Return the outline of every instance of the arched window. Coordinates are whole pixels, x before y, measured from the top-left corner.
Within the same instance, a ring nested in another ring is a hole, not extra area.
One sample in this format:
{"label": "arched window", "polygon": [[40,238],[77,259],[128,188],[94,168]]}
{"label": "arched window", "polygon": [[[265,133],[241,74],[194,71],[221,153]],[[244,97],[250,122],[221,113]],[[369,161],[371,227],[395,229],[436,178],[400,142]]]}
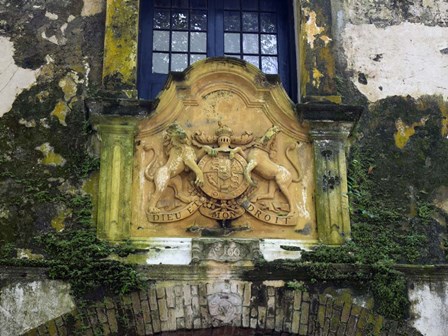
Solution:
{"label": "arched window", "polygon": [[138,85],[140,98],[153,99],[161,89],[170,71],[181,71],[196,61],[212,56],[226,56],[242,59],[256,66],[266,73],[279,75],[283,85],[292,99],[296,101],[296,70],[292,1],[283,0],[141,0],[140,7],[139,63],[138,72]]}

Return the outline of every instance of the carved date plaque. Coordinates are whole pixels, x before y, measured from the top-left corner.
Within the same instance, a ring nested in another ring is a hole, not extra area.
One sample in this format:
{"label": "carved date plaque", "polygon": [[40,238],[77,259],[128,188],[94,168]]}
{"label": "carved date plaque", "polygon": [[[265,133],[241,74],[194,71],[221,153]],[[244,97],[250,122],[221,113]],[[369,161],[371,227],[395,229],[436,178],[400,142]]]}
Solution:
{"label": "carved date plaque", "polygon": [[192,244],[192,263],[198,263],[202,261],[210,261],[208,260],[219,262],[232,263],[244,261],[253,261],[261,256],[260,252],[259,241],[247,240],[221,239],[193,239]]}

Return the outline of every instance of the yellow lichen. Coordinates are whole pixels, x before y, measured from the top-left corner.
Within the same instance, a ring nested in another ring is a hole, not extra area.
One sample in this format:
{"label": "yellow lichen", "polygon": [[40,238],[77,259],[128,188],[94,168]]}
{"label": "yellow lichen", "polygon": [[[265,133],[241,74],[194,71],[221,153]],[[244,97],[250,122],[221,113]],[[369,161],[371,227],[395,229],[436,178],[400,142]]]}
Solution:
{"label": "yellow lichen", "polygon": [[305,30],[307,38],[307,41],[310,46],[310,48],[314,49],[314,43],[318,35],[322,33],[325,30],[324,27],[319,27],[316,22],[316,14],[314,11],[310,11],[306,9],[305,8],[304,13],[309,17],[307,22],[305,24]]}
{"label": "yellow lichen", "polygon": [[320,79],[325,76],[316,68],[314,68],[313,71],[312,76],[313,74],[313,82],[312,82],[314,87],[319,88],[319,87],[321,83]]}
{"label": "yellow lichen", "polygon": [[448,102],[444,100],[442,96],[439,96],[438,99],[438,105],[442,115],[441,124],[441,134],[444,138],[448,137]]}
{"label": "yellow lichen", "polygon": [[17,258],[20,259],[36,260],[40,260],[44,259],[44,256],[40,254],[34,254],[31,249],[24,249],[21,248],[17,249]]}
{"label": "yellow lichen", "polygon": [[56,105],[51,113],[52,116],[56,117],[61,125],[66,126],[67,126],[66,121],[65,121],[67,114],[71,111],[65,102],[60,100]]}
{"label": "yellow lichen", "polygon": [[331,43],[332,39],[326,35],[323,35],[318,38],[321,39],[324,43],[326,47],[329,43],[330,41]]}
{"label": "yellow lichen", "polygon": [[44,158],[38,160],[38,163],[43,165],[54,166],[63,166],[66,162],[66,161],[61,155],[54,153],[54,149],[49,143],[45,143],[35,148],[37,150],[41,152],[44,156]]}
{"label": "yellow lichen", "polygon": [[61,211],[60,211],[56,217],[51,220],[51,225],[57,232],[61,232],[65,227],[65,219],[70,216],[72,212],[71,211],[70,209],[65,209]]}
{"label": "yellow lichen", "polygon": [[62,90],[64,94],[64,99],[65,101],[69,101],[76,95],[77,91],[77,85],[80,81],[78,75],[74,72],[69,72],[60,80],[58,84],[59,86]]}
{"label": "yellow lichen", "polygon": [[134,6],[129,5],[129,1],[123,0],[107,0],[106,24],[105,47],[103,74],[103,78],[109,77],[120,77],[124,84],[135,85],[136,74],[137,46],[137,40],[138,24],[137,20],[138,16],[138,9]]}
{"label": "yellow lichen", "polygon": [[396,146],[401,149],[405,147],[411,136],[415,135],[415,127],[424,126],[429,118],[430,117],[422,117],[419,122],[415,122],[411,125],[407,125],[399,118],[395,123],[397,131],[394,134],[394,138]]}

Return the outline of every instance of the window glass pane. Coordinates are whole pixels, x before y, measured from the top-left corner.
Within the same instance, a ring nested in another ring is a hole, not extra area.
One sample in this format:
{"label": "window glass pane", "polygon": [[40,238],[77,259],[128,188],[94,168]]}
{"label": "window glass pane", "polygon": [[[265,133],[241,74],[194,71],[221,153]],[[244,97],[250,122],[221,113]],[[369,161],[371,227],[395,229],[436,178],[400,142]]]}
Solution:
{"label": "window glass pane", "polygon": [[190,64],[193,64],[195,62],[206,58],[206,55],[204,54],[191,54],[190,57]]}
{"label": "window glass pane", "polygon": [[187,54],[172,54],[171,59],[171,70],[174,71],[183,71],[187,66]]}
{"label": "window glass pane", "polygon": [[240,25],[240,12],[235,12],[225,11],[224,14],[224,30],[227,31],[239,31],[241,30]]}
{"label": "window glass pane", "polygon": [[240,34],[238,33],[225,33],[224,36],[224,51],[227,53],[240,53]]}
{"label": "window glass pane", "polygon": [[206,31],[207,29],[207,15],[205,11],[192,11],[192,13],[190,19],[190,28],[191,30],[195,30]]}
{"label": "window glass pane", "polygon": [[172,15],[172,28],[175,29],[184,30],[188,29],[188,12],[186,11],[174,11]]}
{"label": "window glass pane", "polygon": [[188,8],[188,0],[172,0],[172,8]]}
{"label": "window glass pane", "polygon": [[242,23],[243,21],[243,31],[254,32],[258,32],[258,13],[255,13],[243,12]]}
{"label": "window glass pane", "polygon": [[170,7],[170,0],[154,0],[154,6],[157,7]]}
{"label": "window glass pane", "polygon": [[278,74],[278,66],[277,57],[269,57],[263,56],[261,57],[262,61],[262,67],[261,69],[264,73],[269,74]]}
{"label": "window glass pane", "polygon": [[261,26],[261,32],[271,33],[275,33],[277,31],[276,24],[276,15],[271,13],[262,13],[260,14]]}
{"label": "window glass pane", "polygon": [[155,10],[154,14],[153,27],[153,28],[162,29],[169,29],[170,27],[170,11],[168,10],[162,10],[158,9],[160,10]]}
{"label": "window glass pane", "polygon": [[258,0],[243,0],[242,3],[242,9],[249,10],[258,10]]}
{"label": "window glass pane", "polygon": [[188,32],[172,32],[172,45],[171,50],[174,51],[188,51]]}
{"label": "window glass pane", "polygon": [[190,33],[190,51],[193,52],[206,52],[206,33],[192,32],[194,33]]}
{"label": "window glass pane", "polygon": [[169,51],[169,31],[153,31],[153,50],[158,51]]}
{"label": "window glass pane", "polygon": [[153,57],[152,72],[155,73],[167,74],[168,72],[169,58],[169,54],[161,53],[153,53]]}
{"label": "window glass pane", "polygon": [[243,34],[243,53],[259,54],[258,34]]}
{"label": "window glass pane", "polygon": [[257,67],[259,67],[259,57],[257,56],[253,56],[245,55],[244,54],[243,59],[246,61],[256,66]]}
{"label": "window glass pane", "polygon": [[279,5],[275,2],[277,1],[267,0],[259,0],[260,2],[260,10],[265,11],[276,11],[276,6],[278,6]]}
{"label": "window glass pane", "polygon": [[194,8],[203,9],[207,8],[207,0],[191,0],[190,2],[191,8]]}
{"label": "window glass pane", "polygon": [[224,3],[224,9],[240,9],[240,0],[225,0]]}
{"label": "window glass pane", "polygon": [[274,35],[261,34],[260,39],[261,37],[261,53],[263,54],[267,54],[276,55],[277,53],[277,37],[278,36]]}

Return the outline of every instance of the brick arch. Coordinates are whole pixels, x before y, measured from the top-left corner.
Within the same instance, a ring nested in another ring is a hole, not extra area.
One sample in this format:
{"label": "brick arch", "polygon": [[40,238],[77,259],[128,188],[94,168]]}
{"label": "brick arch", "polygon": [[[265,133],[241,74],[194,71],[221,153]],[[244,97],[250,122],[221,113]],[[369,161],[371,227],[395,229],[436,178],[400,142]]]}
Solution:
{"label": "brick arch", "polygon": [[326,294],[317,294],[287,288],[276,283],[255,283],[240,281],[217,281],[205,283],[185,283],[176,285],[159,283],[145,290],[118,297],[109,298],[96,302],[50,321],[28,332],[27,335],[102,335],[240,335],[400,335],[420,335],[417,331],[406,324],[388,320],[368,309],[353,303],[350,296],[336,297]]}

